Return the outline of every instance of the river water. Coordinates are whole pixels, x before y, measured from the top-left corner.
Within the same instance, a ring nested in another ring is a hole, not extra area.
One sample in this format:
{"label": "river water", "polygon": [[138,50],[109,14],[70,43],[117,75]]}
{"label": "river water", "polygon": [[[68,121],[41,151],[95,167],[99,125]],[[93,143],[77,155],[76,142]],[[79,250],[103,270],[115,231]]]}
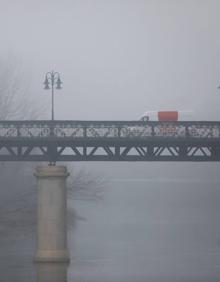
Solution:
{"label": "river water", "polygon": [[87,219],[78,222],[76,230],[69,230],[69,246],[72,258],[70,264],[36,264],[32,262],[35,238],[20,237],[15,240],[6,238],[0,253],[0,282],[78,282],[108,282],[112,281],[121,282],[198,282],[208,282],[220,281],[220,207],[219,203],[220,195],[220,183],[216,181],[183,180],[177,179],[158,179],[150,180],[146,178],[114,178],[104,190],[103,199],[99,201],[73,201],[73,204],[81,216]]}

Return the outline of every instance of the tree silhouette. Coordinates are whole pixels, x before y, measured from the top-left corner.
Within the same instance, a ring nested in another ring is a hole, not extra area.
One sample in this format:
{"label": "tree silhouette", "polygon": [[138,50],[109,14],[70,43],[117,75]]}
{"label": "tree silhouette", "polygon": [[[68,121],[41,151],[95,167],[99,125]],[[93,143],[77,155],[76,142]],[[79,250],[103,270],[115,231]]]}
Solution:
{"label": "tree silhouette", "polygon": [[[32,163],[1,162],[0,167],[0,238],[5,236],[5,234],[22,232],[26,233],[35,229],[36,223],[36,181],[33,175],[36,164]],[[29,94],[28,88],[25,84],[22,71],[13,61],[0,59],[0,120],[14,120],[41,119],[44,109],[41,104],[37,104]],[[84,170],[78,170],[69,164],[69,171],[73,172],[68,182],[68,199],[74,198],[84,200],[96,200],[101,198],[101,193],[104,182],[97,177],[88,173]],[[82,219],[73,208],[69,207],[68,211],[69,225],[74,227],[76,219]]]}

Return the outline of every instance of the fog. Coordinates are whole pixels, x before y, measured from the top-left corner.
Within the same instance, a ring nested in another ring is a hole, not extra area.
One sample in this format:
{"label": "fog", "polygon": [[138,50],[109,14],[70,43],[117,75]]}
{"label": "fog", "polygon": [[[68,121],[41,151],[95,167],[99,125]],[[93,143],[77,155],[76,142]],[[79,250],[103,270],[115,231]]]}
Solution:
{"label": "fog", "polygon": [[[63,83],[63,89],[55,92],[55,119],[72,120],[137,120],[146,110],[175,110],[192,111],[192,120],[219,120],[220,116],[220,43],[219,29],[220,21],[220,1],[216,0],[67,0],[58,1],[54,0],[0,0],[0,59],[13,65],[17,68],[23,86],[27,88],[32,101],[48,108],[40,119],[51,119],[51,94],[43,89],[45,73],[52,70],[59,72]],[[79,229],[76,233],[76,242],[71,239],[76,268],[76,282],[89,277],[80,275],[80,270],[87,271],[90,266],[81,266],[82,261],[103,261],[97,265],[100,281],[108,281],[101,267],[104,265],[107,275],[113,270],[115,276],[108,276],[117,280],[117,273],[122,274],[127,265],[130,270],[127,275],[135,281],[146,281],[145,270],[149,272],[149,277],[173,277],[169,281],[188,273],[188,280],[180,281],[201,281],[202,275],[196,276],[200,269],[206,278],[213,272],[212,282],[219,278],[219,244],[220,232],[218,219],[219,181],[219,163],[95,163],[78,163],[73,165],[108,179],[109,183],[105,188],[103,201],[92,203],[73,202],[80,214],[88,220],[79,224]],[[133,253],[137,256],[137,260],[126,261]],[[10,198],[10,192],[1,193]],[[158,268],[159,272],[158,276],[154,276]],[[127,281],[124,277],[119,281]]]}
{"label": "fog", "polygon": [[60,72],[64,83],[63,90],[56,94],[56,109],[55,116],[59,119],[107,119],[136,120],[145,110],[171,109],[186,110],[192,110],[196,119],[210,120],[219,118],[219,112],[220,94],[217,88],[220,83],[219,75],[220,71],[219,54],[220,50],[219,25],[219,1],[192,0],[182,1],[169,0],[163,1],[95,1],[55,1],[19,1],[1,0],[0,21],[1,44],[0,49],[2,56],[16,55],[19,59],[23,68],[31,72],[31,91],[39,100],[50,101],[49,94],[41,88],[45,72],[53,69]]}

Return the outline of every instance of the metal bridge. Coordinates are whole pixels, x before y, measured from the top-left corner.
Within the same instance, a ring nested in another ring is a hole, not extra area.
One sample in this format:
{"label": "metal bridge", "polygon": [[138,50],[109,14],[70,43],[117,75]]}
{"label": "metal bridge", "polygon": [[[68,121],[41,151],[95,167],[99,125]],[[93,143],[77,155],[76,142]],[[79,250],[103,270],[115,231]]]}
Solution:
{"label": "metal bridge", "polygon": [[146,122],[138,121],[44,121],[46,120],[37,121],[0,121],[0,161],[47,161],[51,162],[62,161],[220,161],[220,122],[213,121],[209,122],[205,121],[176,122],[166,121],[161,122],[151,121]]}

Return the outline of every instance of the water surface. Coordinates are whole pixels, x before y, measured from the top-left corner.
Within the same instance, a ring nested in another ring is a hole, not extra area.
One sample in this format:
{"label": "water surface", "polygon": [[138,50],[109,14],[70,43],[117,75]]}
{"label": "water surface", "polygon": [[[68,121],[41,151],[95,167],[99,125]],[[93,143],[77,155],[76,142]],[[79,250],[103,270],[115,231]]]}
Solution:
{"label": "water surface", "polygon": [[219,219],[220,211],[219,201],[220,197],[220,188],[218,182],[180,181],[171,181],[167,180],[157,181],[143,179],[115,179],[105,188],[103,200],[98,202],[90,201],[72,201],[75,207],[80,215],[87,220],[78,222],[77,229],[69,232],[69,245],[72,258],[70,265],[42,264],[33,264],[32,260],[34,249],[34,238],[19,237],[18,240],[6,238],[0,254],[1,270],[0,281],[4,282],[15,281],[30,282],[34,281],[41,282],[59,281],[78,282],[90,281],[99,282],[111,281],[124,282],[136,281],[141,282],[173,282],[177,281],[212,282],[220,280],[220,223]]}

